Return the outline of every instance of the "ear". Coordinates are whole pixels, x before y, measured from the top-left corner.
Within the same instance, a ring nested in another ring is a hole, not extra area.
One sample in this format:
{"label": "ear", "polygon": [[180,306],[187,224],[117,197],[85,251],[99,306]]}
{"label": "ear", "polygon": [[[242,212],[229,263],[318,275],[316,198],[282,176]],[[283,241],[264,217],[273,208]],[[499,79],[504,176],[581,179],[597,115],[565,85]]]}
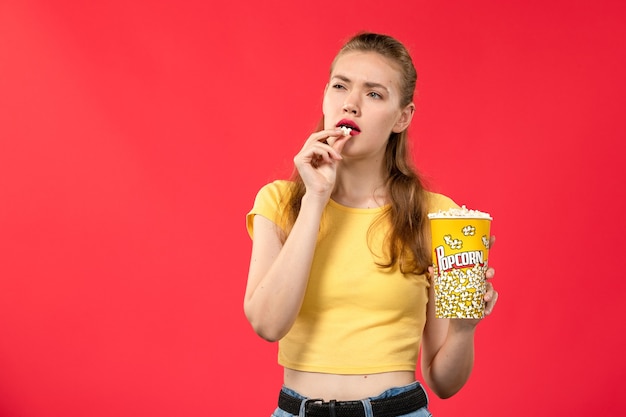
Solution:
{"label": "ear", "polygon": [[411,122],[415,111],[415,106],[412,102],[402,109],[400,116],[396,122],[392,130],[395,133],[399,133],[407,129]]}

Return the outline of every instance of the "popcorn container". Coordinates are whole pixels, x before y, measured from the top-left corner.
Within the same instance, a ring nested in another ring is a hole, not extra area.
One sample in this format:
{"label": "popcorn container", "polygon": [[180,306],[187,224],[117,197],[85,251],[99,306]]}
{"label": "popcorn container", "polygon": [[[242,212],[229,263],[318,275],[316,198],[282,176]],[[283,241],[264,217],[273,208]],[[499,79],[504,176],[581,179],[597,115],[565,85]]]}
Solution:
{"label": "popcorn container", "polygon": [[485,274],[487,270],[490,238],[490,228],[492,219],[489,214],[473,210],[469,210],[464,206],[459,209],[452,209],[445,212],[432,213],[428,214],[430,220],[433,258],[433,277],[436,317],[441,318],[467,318],[476,319],[484,317],[484,310],[485,306],[484,297],[486,290]]}

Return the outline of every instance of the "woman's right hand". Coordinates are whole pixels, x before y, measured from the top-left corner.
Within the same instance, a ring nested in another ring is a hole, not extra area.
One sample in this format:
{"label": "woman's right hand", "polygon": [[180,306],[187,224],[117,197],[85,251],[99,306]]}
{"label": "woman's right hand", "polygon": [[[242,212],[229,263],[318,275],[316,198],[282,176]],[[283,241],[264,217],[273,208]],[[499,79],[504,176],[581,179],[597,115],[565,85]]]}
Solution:
{"label": "woman's right hand", "polygon": [[294,158],[294,163],[305,185],[307,192],[328,200],[333,190],[336,178],[337,163],[342,159],[341,152],[345,144],[352,136],[343,134],[341,129],[329,129],[313,133],[307,140],[300,151]]}

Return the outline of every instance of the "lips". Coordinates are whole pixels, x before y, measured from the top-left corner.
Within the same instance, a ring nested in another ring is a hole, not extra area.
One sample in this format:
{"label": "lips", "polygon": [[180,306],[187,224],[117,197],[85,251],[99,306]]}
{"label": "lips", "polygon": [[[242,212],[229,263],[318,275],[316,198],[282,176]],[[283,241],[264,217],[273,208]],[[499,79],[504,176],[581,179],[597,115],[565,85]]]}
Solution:
{"label": "lips", "polygon": [[336,126],[338,128],[344,126],[351,129],[351,135],[359,134],[357,133],[361,131],[359,127],[355,122],[348,119],[343,119],[337,123]]}

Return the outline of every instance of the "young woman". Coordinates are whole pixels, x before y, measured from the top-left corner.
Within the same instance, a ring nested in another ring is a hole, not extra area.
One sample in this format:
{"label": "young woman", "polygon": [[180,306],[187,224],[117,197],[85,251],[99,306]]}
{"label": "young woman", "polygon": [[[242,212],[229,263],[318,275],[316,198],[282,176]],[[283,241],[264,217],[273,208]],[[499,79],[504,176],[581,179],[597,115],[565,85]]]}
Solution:
{"label": "young woman", "polygon": [[[479,320],[435,318],[431,272],[428,212],[458,207],[450,198],[425,190],[410,161],[407,145],[407,130],[415,110],[413,99],[417,75],[410,56],[402,44],[387,35],[362,33],[349,40],[335,57],[324,93],[321,129],[310,136],[294,159],[296,169],[292,180],[271,182],[260,190],[246,221],[253,243],[244,310],[255,332],[268,341],[279,341],[279,362],[284,368],[284,383],[274,417],[305,416],[330,416],[405,417],[429,416],[425,391],[415,377],[417,357],[422,346],[421,372],[430,389],[442,398],[451,397],[465,384],[472,370],[474,333]],[[486,314],[490,314],[498,296],[489,282],[485,296]],[[490,267],[486,275],[491,279],[495,273]]]}

